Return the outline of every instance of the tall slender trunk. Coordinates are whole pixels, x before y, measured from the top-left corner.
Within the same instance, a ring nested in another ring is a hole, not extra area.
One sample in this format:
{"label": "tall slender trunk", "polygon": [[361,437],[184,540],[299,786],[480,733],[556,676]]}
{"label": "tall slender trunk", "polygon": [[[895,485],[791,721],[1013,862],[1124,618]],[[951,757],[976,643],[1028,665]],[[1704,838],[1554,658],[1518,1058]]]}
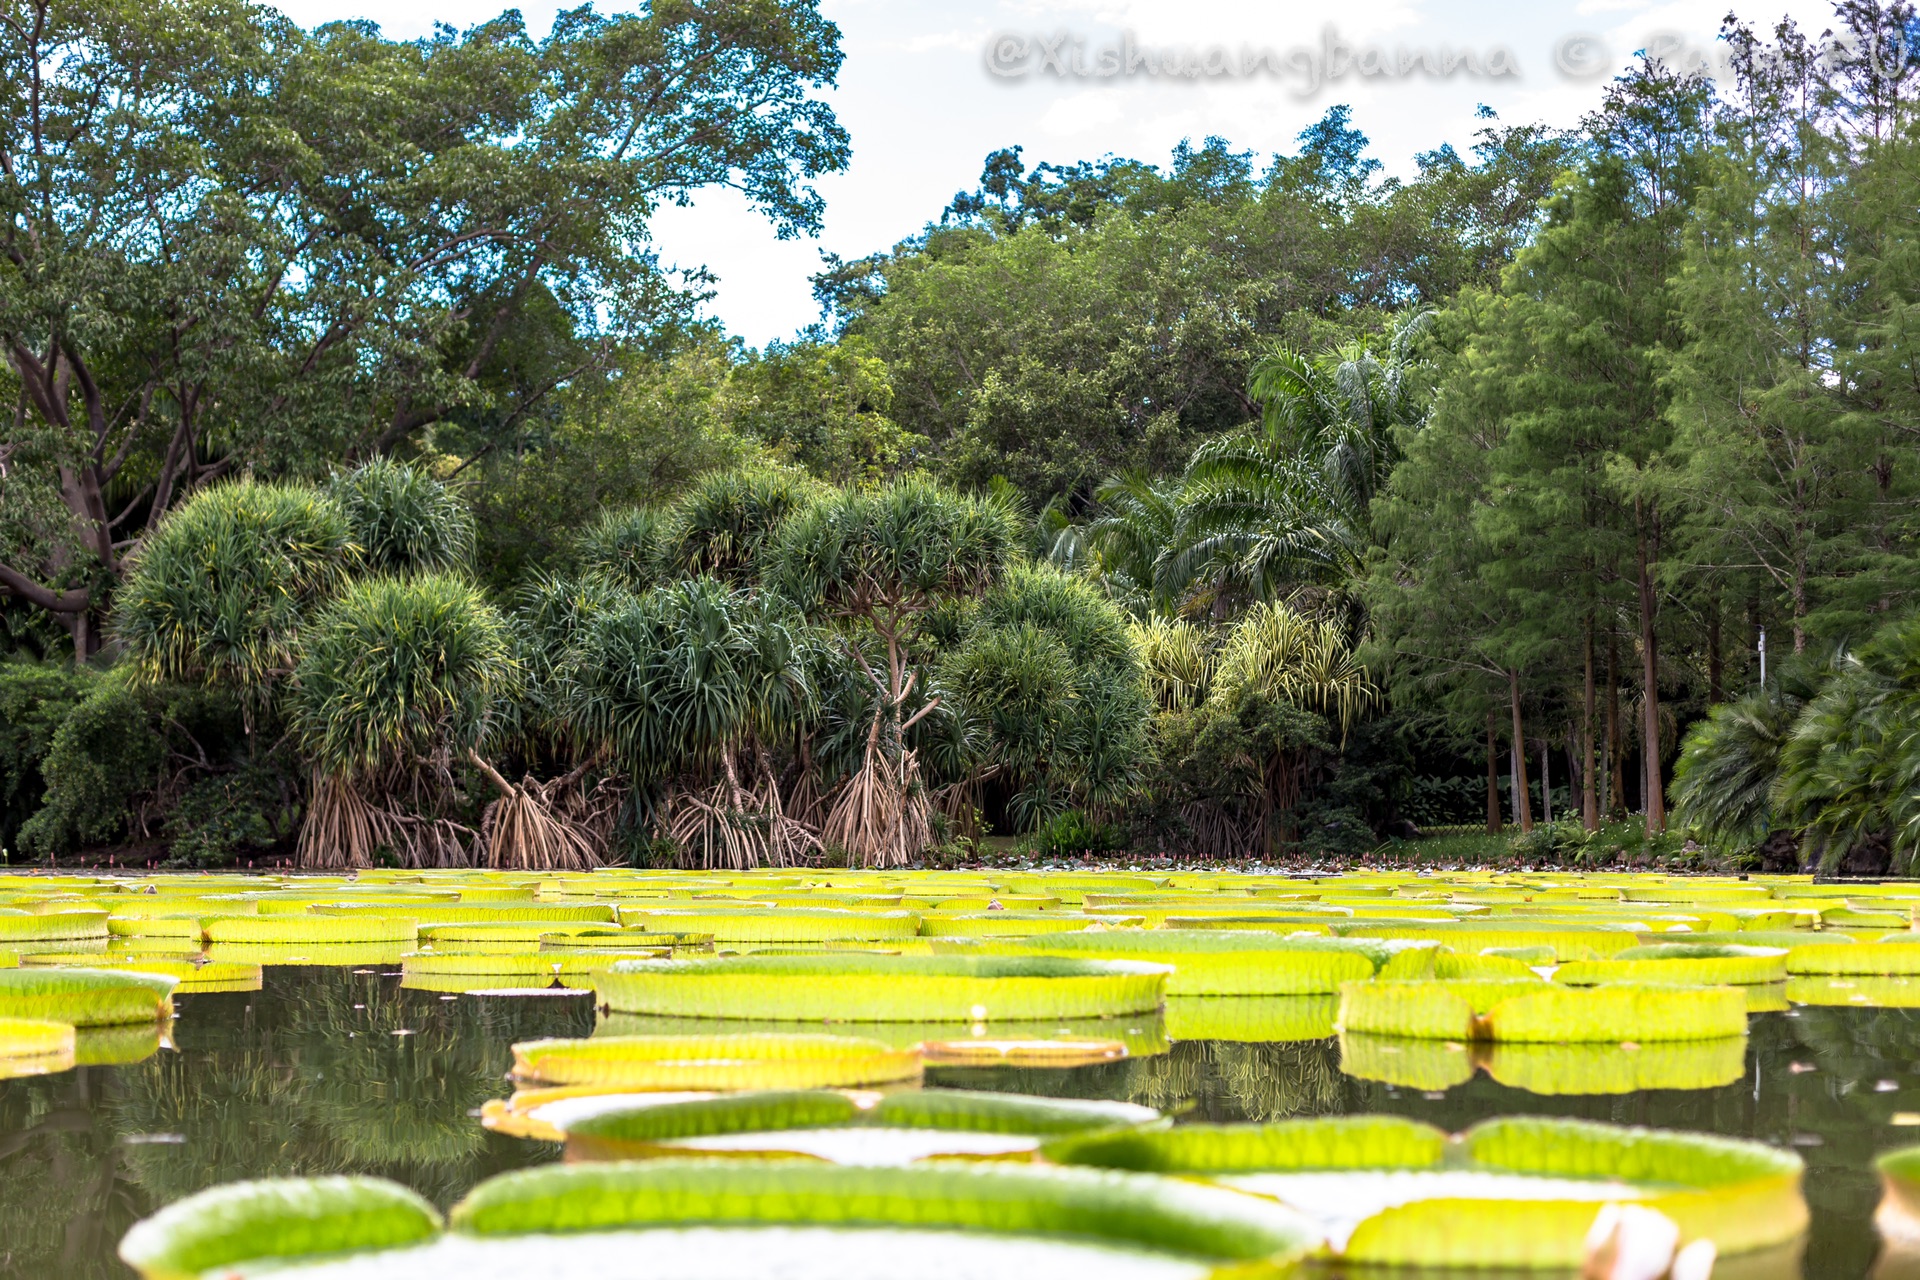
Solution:
{"label": "tall slender trunk", "polygon": [[1596,692],[1595,685],[1593,621],[1590,614],[1587,620],[1584,648],[1582,717],[1580,730],[1582,767],[1581,796],[1583,828],[1589,832],[1597,831],[1599,823],[1597,779],[1595,775],[1595,754],[1594,727]]}
{"label": "tall slender trunk", "polygon": [[1551,799],[1550,762],[1551,739],[1543,739],[1541,743],[1542,819],[1543,823],[1551,824],[1553,820]]}
{"label": "tall slender trunk", "polygon": [[1617,633],[1609,622],[1606,678],[1607,684],[1606,737],[1609,768],[1608,791],[1608,813],[1619,814],[1626,812],[1624,768],[1625,749],[1621,731],[1619,698]]}
{"label": "tall slender trunk", "polygon": [[1654,623],[1657,602],[1652,583],[1648,536],[1643,521],[1642,532],[1637,543],[1638,588],[1644,693],[1643,755],[1645,768],[1644,801],[1647,834],[1652,835],[1664,830],[1666,825],[1660,758],[1659,735],[1658,652]]}
{"label": "tall slender trunk", "polygon": [[1485,738],[1487,775],[1486,784],[1486,822],[1488,835],[1498,835],[1502,828],[1502,816],[1498,793],[1498,777],[1496,735],[1496,713],[1490,708],[1487,713]]}
{"label": "tall slender trunk", "polygon": [[1722,650],[1721,607],[1717,589],[1709,600],[1707,645],[1708,681],[1709,703],[1716,705],[1724,701],[1724,667]]}
{"label": "tall slender trunk", "polygon": [[1520,688],[1517,671],[1508,670],[1512,721],[1513,762],[1516,821],[1523,833],[1530,832],[1534,827],[1529,796],[1525,756],[1525,745]]}

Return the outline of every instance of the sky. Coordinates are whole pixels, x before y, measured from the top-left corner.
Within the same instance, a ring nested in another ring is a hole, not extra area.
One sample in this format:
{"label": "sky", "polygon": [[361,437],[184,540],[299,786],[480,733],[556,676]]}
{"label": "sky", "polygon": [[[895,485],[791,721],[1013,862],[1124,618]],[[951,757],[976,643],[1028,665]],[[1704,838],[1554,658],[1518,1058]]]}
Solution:
{"label": "sky", "polygon": [[[808,283],[824,250],[852,258],[887,248],[935,219],[956,191],[975,188],[986,153],[1018,144],[1028,165],[1119,155],[1163,165],[1178,141],[1217,135],[1260,156],[1297,151],[1296,135],[1333,105],[1345,102],[1389,173],[1411,174],[1414,155],[1444,143],[1470,147],[1481,103],[1507,121],[1571,124],[1598,102],[1605,80],[1650,46],[1681,64],[1718,58],[1717,32],[1730,0],[1349,0],[1274,0],[1255,6],[1243,0],[821,0],[821,9],[841,30],[845,61],[837,86],[825,94],[852,138],[852,164],[818,183],[828,206],[819,237],[780,241],[767,221],[731,190],[705,192],[692,207],[662,209],[651,227],[663,264],[706,267],[719,279],[709,311],[753,347],[788,338],[820,317]],[[462,29],[498,15],[506,0],[281,0],[282,11],[305,26],[343,18],[372,19],[392,39],[420,37],[440,22]],[[1743,20],[1766,28],[1786,14],[1814,34],[1828,26],[1832,8],[1822,0],[1732,0]],[[544,36],[559,5],[529,0],[520,6],[533,33]],[[617,11],[620,0],[597,0],[602,11]]]}

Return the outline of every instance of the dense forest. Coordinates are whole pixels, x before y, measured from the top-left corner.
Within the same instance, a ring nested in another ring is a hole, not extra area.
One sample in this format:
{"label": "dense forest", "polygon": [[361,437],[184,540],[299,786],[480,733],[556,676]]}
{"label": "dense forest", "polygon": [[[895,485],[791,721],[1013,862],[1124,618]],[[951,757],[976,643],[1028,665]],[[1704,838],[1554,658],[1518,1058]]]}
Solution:
{"label": "dense forest", "polygon": [[1517,858],[1908,872],[1920,853],[1920,20],[1910,4],[1841,0],[1830,33],[1726,24],[1734,77],[1718,83],[1648,60],[1623,71],[1569,130],[1482,116],[1472,148],[1438,147],[1392,178],[1339,105],[1275,157],[1183,142],[1164,165],[1123,158],[1036,163],[1006,148],[918,232],[869,257],[823,263],[818,326],[757,351],[702,317],[712,280],[663,267],[647,230],[652,211],[722,185],[743,191],[780,237],[819,230],[818,177],[846,167],[853,144],[823,98],[840,71],[839,31],[804,0],[663,0],[626,15],[575,9],[534,40],[516,15],[406,43],[357,22],[306,30],[242,0],[18,0],[0,31],[0,381],[15,408],[0,444],[0,844],[15,862],[100,850],[200,867],[284,855],[310,866],[899,864],[966,857],[991,833],[1043,854],[1350,857],[1440,827],[1500,832]]}

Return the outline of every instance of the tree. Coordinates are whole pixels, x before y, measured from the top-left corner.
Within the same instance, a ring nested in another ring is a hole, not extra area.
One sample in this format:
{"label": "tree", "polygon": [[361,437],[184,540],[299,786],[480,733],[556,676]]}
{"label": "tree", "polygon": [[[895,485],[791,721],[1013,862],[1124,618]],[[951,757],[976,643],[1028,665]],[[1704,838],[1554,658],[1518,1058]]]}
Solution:
{"label": "tree", "polygon": [[1687,338],[1668,358],[1665,375],[1674,435],[1660,483],[1664,502],[1676,512],[1674,570],[1693,576],[1710,571],[1723,598],[1761,597],[1787,616],[1795,654],[1804,651],[1828,594],[1864,551],[1852,530],[1871,525],[1873,440],[1850,428],[1837,395],[1839,314],[1846,305],[1844,226],[1833,205],[1845,201],[1843,146],[1824,127],[1830,104],[1819,63],[1822,51],[1784,21],[1771,48],[1738,24],[1725,33],[1735,54],[1738,97],[1721,111],[1711,172],[1689,221],[1674,294]]}
{"label": "tree", "polygon": [[401,575],[417,572],[442,573],[470,570],[475,536],[471,509],[451,488],[422,469],[378,458],[350,471],[333,475],[323,492],[344,514],[365,568],[371,572]]}
{"label": "tree", "polygon": [[1112,814],[1137,793],[1149,771],[1152,755],[1148,734],[1150,709],[1125,614],[1090,581],[1044,566],[1022,566],[1010,569],[979,599],[963,641],[940,658],[935,677],[941,695],[974,730],[978,748],[961,788],[970,796],[991,780],[1008,789],[1007,811],[1019,829],[1028,830],[1077,805]]}
{"label": "tree", "polygon": [[978,595],[993,583],[1023,541],[1011,509],[991,500],[965,497],[924,481],[909,478],[872,491],[839,491],[786,521],[770,554],[768,577],[773,587],[810,614],[818,611],[862,627],[877,639],[884,658],[876,671],[856,639],[845,646],[866,673],[874,692],[873,710],[859,767],[841,788],[823,827],[823,839],[870,865],[901,865],[929,840],[929,804],[906,733],[939,705],[936,697],[909,714],[906,708],[921,677],[912,662],[922,620],[941,601]]}
{"label": "tree", "polygon": [[785,811],[771,750],[809,722],[818,707],[810,653],[822,642],[784,600],[702,576],[664,584],[640,596],[610,603],[582,621],[562,674],[564,712],[570,731],[584,751],[607,761],[657,802],[654,826],[696,864],[706,868],[790,865],[819,841]]}
{"label": "tree", "polygon": [[1253,367],[1248,393],[1263,407],[1259,427],[1208,442],[1197,449],[1182,478],[1173,533],[1156,566],[1156,582],[1164,596],[1210,599],[1216,608],[1247,600],[1276,600],[1308,587],[1338,588],[1358,574],[1372,544],[1371,505],[1398,459],[1397,430],[1417,423],[1427,403],[1412,349],[1428,325],[1423,313],[1392,326],[1379,352],[1360,339],[1314,359],[1284,347],[1268,352]]}
{"label": "tree", "polygon": [[240,469],[317,471],[322,460],[411,448],[429,426],[455,436],[509,435],[553,391],[609,356],[611,335],[678,305],[647,251],[646,221],[653,208],[714,184],[738,186],[788,235],[817,227],[822,203],[811,180],[846,163],[847,136],[814,93],[838,74],[838,31],[803,0],[661,4],[627,17],[568,12],[537,45],[514,13],[462,34],[396,44],[353,22],[304,33],[271,11],[228,0],[73,5],[35,0],[0,31],[0,89],[9,103],[0,152],[0,344],[18,387],[20,432],[9,440],[0,541],[0,590],[68,619],[81,658],[96,647],[95,622],[135,543],[191,490]]}
{"label": "tree", "polygon": [[133,666],[148,681],[198,685],[232,694],[257,713],[266,712],[303,652],[303,633],[314,612],[345,585],[362,560],[348,520],[339,506],[311,487],[240,482],[203,489],[158,528],[134,559],[114,616],[116,632]]}
{"label": "tree", "polygon": [[[309,809],[300,839],[301,861],[311,867],[369,866],[383,848],[411,867],[471,865],[473,834],[446,816],[455,765],[471,762],[490,776],[510,803],[518,794],[479,757],[497,725],[501,704],[516,695],[519,675],[506,622],[473,586],[455,576],[422,574],[404,578],[376,577],[354,583],[316,618],[297,669],[291,719],[301,752],[313,769]],[[596,859],[571,832],[545,824],[536,839],[542,847],[530,858],[504,837],[516,824],[490,821],[495,865],[592,866]]]}

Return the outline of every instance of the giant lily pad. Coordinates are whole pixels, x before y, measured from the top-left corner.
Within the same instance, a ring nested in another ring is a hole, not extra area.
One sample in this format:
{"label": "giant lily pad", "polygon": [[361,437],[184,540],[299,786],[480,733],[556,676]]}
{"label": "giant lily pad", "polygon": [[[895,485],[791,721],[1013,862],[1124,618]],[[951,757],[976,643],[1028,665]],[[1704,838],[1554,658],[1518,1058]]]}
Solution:
{"label": "giant lily pad", "polygon": [[621,962],[594,977],[602,1001],[615,1011],[715,1018],[835,1019],[856,1022],[927,1021],[985,1022],[991,1020],[1078,1018],[1128,1014],[1160,1008],[1166,966],[1045,956],[1005,957],[821,955]]}
{"label": "giant lily pad", "polygon": [[1201,1176],[1291,1203],[1316,1218],[1346,1261],[1396,1266],[1578,1268],[1584,1258],[1586,1233],[1600,1202],[1633,1199],[1672,1217],[1687,1238],[1710,1238],[1724,1255],[1760,1250],[1797,1238],[1809,1220],[1800,1191],[1801,1161],[1792,1154],[1750,1142],[1562,1120],[1500,1119],[1477,1125],[1451,1146],[1439,1129],[1391,1117],[1353,1117],[1250,1126],[1184,1126],[1169,1130],[1143,1129],[1064,1138],[1045,1145],[1044,1155],[1065,1163]]}
{"label": "giant lily pad", "polygon": [[[554,1166],[496,1177],[473,1190],[452,1212],[452,1233],[435,1237],[431,1209],[391,1183],[384,1201],[368,1196],[356,1212],[338,1192],[306,1219],[289,1213],[319,1180],[292,1179],[272,1184],[245,1184],[242,1195],[221,1187],[184,1200],[134,1228],[121,1253],[148,1280],[197,1280],[215,1271],[225,1280],[271,1275],[311,1280],[384,1280],[446,1274],[486,1277],[537,1274],[549,1280],[587,1280],[631,1269],[642,1258],[647,1275],[666,1279],[765,1274],[769,1258],[796,1280],[880,1280],[898,1275],[903,1256],[938,1259],[939,1274],[959,1280],[1042,1274],[1062,1280],[1201,1280],[1225,1263],[1246,1280],[1281,1273],[1314,1246],[1316,1236],[1303,1218],[1279,1205],[1216,1188],[1134,1175],[1011,1165],[923,1166],[887,1170],[778,1161],[668,1161]],[[266,1200],[257,1216],[245,1211],[244,1194]]]}
{"label": "giant lily pad", "polygon": [[734,1035],[701,1037],[639,1036],[531,1041],[514,1045],[515,1077],[555,1084],[590,1084],[636,1090],[721,1090],[841,1087],[916,1080],[922,1071],[918,1054],[861,1038],[819,1035]]}
{"label": "giant lily pad", "polygon": [[572,1123],[567,1130],[570,1158],[624,1159],[708,1153],[724,1155],[802,1156],[849,1164],[895,1164],[942,1156],[994,1157],[1029,1154],[1049,1137],[1148,1123],[1158,1118],[1157,1111],[1125,1103],[1035,1098],[1018,1095],[946,1090],[915,1091],[885,1095],[857,1095],[840,1092],[767,1092],[608,1111]]}
{"label": "giant lily pad", "polygon": [[1745,1034],[1747,1004],[1739,988],[1616,984],[1579,988],[1528,980],[1353,982],[1342,989],[1341,1029],[1369,1034],[1463,1041],[1475,1039],[1561,1043],[1721,1039]]}
{"label": "giant lily pad", "polygon": [[210,919],[204,922],[203,935],[209,943],[281,944],[412,943],[416,936],[416,925],[411,919],[379,914],[356,913],[347,915],[297,915],[241,916]]}
{"label": "giant lily pad", "polygon": [[165,975],[86,969],[24,969],[0,970],[0,1017],[59,1020],[80,1028],[154,1022],[171,1015],[171,994],[179,980]]}
{"label": "giant lily pad", "polygon": [[1069,956],[1096,959],[1149,961],[1174,967],[1165,989],[1169,996],[1313,995],[1336,993],[1344,982],[1375,976],[1377,958],[1364,949],[1327,940],[1277,938],[1266,933],[1195,930],[1126,930],[1059,934],[1027,939],[1020,943],[985,944],[985,953]]}
{"label": "giant lily pad", "polygon": [[1625,982],[1750,985],[1778,983],[1786,981],[1788,949],[1709,943],[1669,943],[1623,949],[1608,960],[1573,962],[1559,967],[1553,980],[1570,985],[1592,985]]}

